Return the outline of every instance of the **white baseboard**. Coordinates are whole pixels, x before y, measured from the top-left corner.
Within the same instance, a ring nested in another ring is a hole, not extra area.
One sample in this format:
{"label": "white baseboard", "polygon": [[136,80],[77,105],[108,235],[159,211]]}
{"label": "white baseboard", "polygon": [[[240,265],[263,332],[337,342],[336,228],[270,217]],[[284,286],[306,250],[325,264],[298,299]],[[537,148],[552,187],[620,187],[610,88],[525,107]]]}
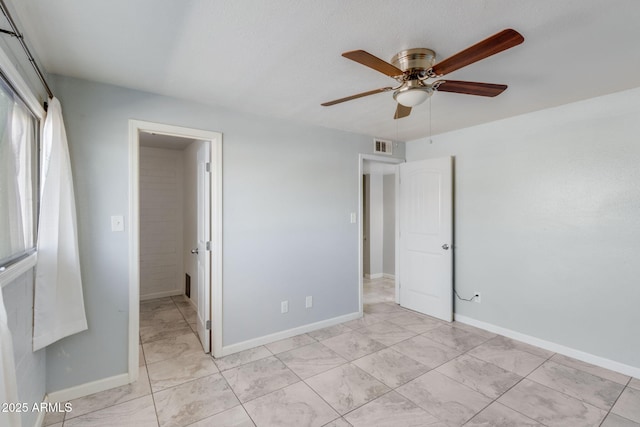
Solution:
{"label": "white baseboard", "polygon": [[375,273],[373,274],[364,274],[365,278],[370,279],[374,279],[383,278],[383,273]]}
{"label": "white baseboard", "polygon": [[640,367],[635,367],[578,350],[515,331],[488,323],[457,314],[454,314],[455,321],[463,323],[532,345],[586,362],[597,366],[640,379]]}
{"label": "white baseboard", "polygon": [[383,278],[393,280],[395,280],[395,276],[396,275],[392,274],[383,273]]}
{"label": "white baseboard", "polygon": [[222,355],[224,356],[246,350],[305,333],[342,323],[362,317],[362,313],[358,312],[354,312],[349,314],[305,325],[252,339],[238,343],[222,347]]}
{"label": "white baseboard", "polygon": [[159,292],[155,292],[150,294],[140,295],[140,300],[142,301],[152,299],[160,298],[164,297],[181,295],[183,294],[183,290],[179,289],[175,290],[165,291]]}
{"label": "white baseboard", "polygon": [[47,394],[46,399],[51,402],[66,402],[77,398],[82,397],[106,390],[128,384],[130,383],[130,377],[128,373],[126,373],[94,381],[53,392]]}

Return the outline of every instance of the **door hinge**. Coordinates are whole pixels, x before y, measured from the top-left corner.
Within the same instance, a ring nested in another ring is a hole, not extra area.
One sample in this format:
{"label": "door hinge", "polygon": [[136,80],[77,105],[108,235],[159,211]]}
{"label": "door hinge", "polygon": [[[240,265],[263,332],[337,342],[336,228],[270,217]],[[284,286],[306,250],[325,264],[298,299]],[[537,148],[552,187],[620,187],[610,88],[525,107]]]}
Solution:
{"label": "door hinge", "polygon": [[211,172],[211,164],[210,162],[206,162],[205,164],[205,168],[206,172]]}
{"label": "door hinge", "polygon": [[212,249],[212,243],[211,241],[207,241],[205,246],[207,251],[211,251]]}
{"label": "door hinge", "polygon": [[205,323],[205,328],[206,330],[210,330],[211,328],[211,320],[207,320]]}

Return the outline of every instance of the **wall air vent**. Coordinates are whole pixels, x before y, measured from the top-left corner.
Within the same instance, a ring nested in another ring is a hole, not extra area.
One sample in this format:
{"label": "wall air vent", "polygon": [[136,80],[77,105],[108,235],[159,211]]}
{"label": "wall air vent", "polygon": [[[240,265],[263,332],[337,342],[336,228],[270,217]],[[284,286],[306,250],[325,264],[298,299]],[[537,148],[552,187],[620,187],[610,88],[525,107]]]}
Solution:
{"label": "wall air vent", "polygon": [[380,154],[391,155],[392,153],[393,145],[392,141],[374,138],[374,148],[373,152],[376,154]]}

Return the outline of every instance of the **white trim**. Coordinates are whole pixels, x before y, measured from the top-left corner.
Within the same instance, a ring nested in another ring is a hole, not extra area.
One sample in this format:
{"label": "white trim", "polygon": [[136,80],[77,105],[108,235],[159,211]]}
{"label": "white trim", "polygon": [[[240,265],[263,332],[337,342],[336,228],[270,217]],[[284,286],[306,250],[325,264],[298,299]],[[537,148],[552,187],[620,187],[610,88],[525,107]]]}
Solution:
{"label": "white trim", "polygon": [[38,117],[42,124],[46,115],[46,113],[43,106],[34,94],[31,88],[25,80],[3,48],[0,45],[0,68],[15,89],[35,115]]}
{"label": "white trim", "polygon": [[183,295],[183,291],[181,289],[177,289],[175,290],[156,292],[150,294],[140,295],[140,301],[148,300],[158,298],[174,296]]}
{"label": "white trim", "polygon": [[384,274],[382,273],[377,273],[373,274],[365,274],[364,277],[368,279],[379,279],[384,277]]}
{"label": "white trim", "polygon": [[332,326],[341,323],[361,318],[362,314],[360,311],[305,325],[263,336],[223,347],[222,354],[224,356],[246,350],[305,333]]}
{"label": "white trim", "polygon": [[[363,310],[363,279],[364,275],[363,268],[363,244],[364,224],[362,220],[363,214],[363,185],[364,163],[365,160],[383,163],[398,165],[405,162],[405,159],[369,154],[359,154],[358,161],[358,181],[357,185],[358,191],[358,216],[357,220],[358,232],[358,266],[359,288],[359,312],[362,316]],[[395,259],[396,267],[396,274],[397,276],[399,262],[398,261],[398,214],[399,210],[398,201],[398,172],[397,169],[395,173],[396,179],[396,246],[396,255]],[[399,303],[398,294],[398,280],[396,279],[395,287],[396,289],[396,303]]]}
{"label": "white trim", "polygon": [[33,253],[27,257],[6,268],[4,271],[0,272],[0,289],[6,286],[11,283],[16,279],[31,269],[35,267],[37,259],[37,253]]}
{"label": "white trim", "polygon": [[45,396],[45,400],[52,402],[65,402],[82,397],[103,391],[129,384],[130,382],[129,375],[125,373],[110,377],[90,382],[64,389],[50,393]]}
{"label": "white trim", "polygon": [[129,124],[129,236],[129,294],[128,361],[128,379],[131,383],[137,380],[139,372],[139,293],[140,289],[139,276],[139,261],[140,257],[139,234],[139,140],[137,124],[130,119]]}
{"label": "white trim", "polygon": [[465,315],[454,314],[455,321],[476,327],[541,348],[570,357],[607,369],[637,378],[640,378],[640,367],[636,367],[628,365],[559,344],[548,341],[495,325],[464,316]]}
{"label": "white trim", "polygon": [[222,133],[209,131],[131,119],[129,119],[129,180],[130,184],[129,211],[130,232],[129,237],[129,279],[130,283],[129,302],[129,355],[128,366],[130,383],[138,378],[139,350],[139,257],[139,135],[140,131],[179,137],[210,141],[211,147],[210,153],[214,169],[211,188],[213,195],[211,202],[211,219],[212,243],[213,247],[211,267],[211,309],[213,314],[211,318],[212,324],[212,352],[215,357],[221,357],[223,350],[222,321],[223,317],[222,308],[222,203]]}

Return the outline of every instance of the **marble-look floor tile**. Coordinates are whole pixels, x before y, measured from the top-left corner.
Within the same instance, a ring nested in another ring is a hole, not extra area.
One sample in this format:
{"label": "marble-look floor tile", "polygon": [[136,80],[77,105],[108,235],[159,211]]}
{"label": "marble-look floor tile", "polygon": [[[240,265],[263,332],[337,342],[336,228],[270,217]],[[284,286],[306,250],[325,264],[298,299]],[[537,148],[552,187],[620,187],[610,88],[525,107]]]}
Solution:
{"label": "marble-look floor tile", "polygon": [[415,333],[420,334],[442,325],[441,321],[422,315],[407,312],[393,317],[388,321],[402,327]]}
{"label": "marble-look floor tile", "polygon": [[352,329],[348,327],[343,324],[338,324],[332,326],[314,331],[308,333],[309,336],[318,341],[320,341],[336,336],[352,331]]}
{"label": "marble-look floor tile", "polygon": [[470,350],[468,354],[480,359],[498,366],[504,369],[515,373],[521,376],[526,376],[545,362],[546,358],[533,354],[527,350],[528,345],[503,337],[496,337]]}
{"label": "marble-look floor tile", "polygon": [[173,322],[168,324],[162,323],[147,327],[140,328],[140,332],[141,340],[143,344],[158,340],[171,338],[177,336],[194,332],[184,320],[180,320],[179,322]]}
{"label": "marble-look floor tile", "polygon": [[205,354],[200,342],[193,332],[189,332],[184,334],[160,340],[150,342],[144,344],[144,349],[146,361],[149,364],[169,359],[181,357],[187,357],[192,354]]}
{"label": "marble-look floor tile", "polygon": [[139,345],[139,350],[138,348],[139,358],[139,367],[145,366],[146,364],[146,362],[142,345],[140,343]]}
{"label": "marble-look floor tile", "polygon": [[311,337],[307,334],[302,334],[293,337],[281,340],[271,343],[265,345],[266,348],[274,354],[282,353],[291,350],[310,344],[314,343],[317,341]]}
{"label": "marble-look floor tile", "polygon": [[491,339],[497,337],[498,335],[492,332],[479,328],[457,321],[455,321],[450,323],[450,325],[457,328],[462,329],[475,334],[483,337],[487,339]]}
{"label": "marble-look floor tile", "polygon": [[142,301],[140,303],[140,314],[147,312],[154,311],[158,311],[177,308],[171,297],[163,297],[165,298],[160,298]]}
{"label": "marble-look floor tile", "polygon": [[417,336],[401,342],[390,347],[432,369],[458,356],[462,352],[429,339],[423,336]]}
{"label": "marble-look floor tile", "polygon": [[336,410],[342,415],[376,398],[389,391],[389,388],[359,368],[350,364],[346,364],[310,378],[305,381],[311,387],[326,401]]}
{"label": "marble-look floor tile", "polygon": [[321,343],[315,342],[312,344],[282,353],[277,356],[284,364],[301,378],[304,379],[318,374],[341,365],[347,363],[347,360],[343,358],[333,351]]}
{"label": "marble-look floor tile", "polygon": [[229,384],[240,400],[243,403],[284,387],[299,381],[298,377],[279,360],[274,356],[262,359],[231,369],[222,372]]}
{"label": "marble-look floor tile", "polygon": [[523,378],[514,373],[505,370],[497,366],[465,354],[442,365],[435,370],[460,383],[493,399],[497,398]]}
{"label": "marble-look floor tile", "polygon": [[637,390],[640,390],[640,379],[636,378],[632,378],[628,385],[628,386]]}
{"label": "marble-look floor tile", "polygon": [[611,413],[607,415],[604,421],[599,427],[640,427],[640,423],[637,423],[615,414]]}
{"label": "marble-look floor tile", "polygon": [[369,326],[373,324],[381,322],[386,320],[387,316],[378,314],[374,314],[364,313],[362,318],[357,319],[344,323],[347,326],[354,330]]}
{"label": "marble-look floor tile", "polygon": [[218,370],[209,355],[203,353],[201,354],[192,354],[187,357],[181,358],[169,359],[147,365],[151,387],[154,393],[161,390],[181,384],[199,378],[209,376],[218,372]]}
{"label": "marble-look floor tile", "polygon": [[65,421],[64,424],[67,427],[111,427],[115,426],[122,427],[158,427],[158,422],[152,397],[149,395],[119,404],[97,411],[93,412]]}
{"label": "marble-look floor tile", "polygon": [[255,427],[255,425],[242,406],[239,405],[232,408],[189,425],[188,427]]}
{"label": "marble-look floor tile", "polygon": [[576,369],[550,361],[548,361],[537,369],[526,378],[535,381],[548,387],[589,403],[604,410],[609,410],[618,398],[624,389],[624,385],[596,376],[584,371]]}
{"label": "marble-look floor tile", "polygon": [[430,330],[421,335],[425,337],[462,352],[467,351],[487,341],[486,337],[469,332],[465,330],[448,325],[443,325]]}
{"label": "marble-look floor tile", "polygon": [[460,425],[470,419],[478,412],[489,404],[491,400],[482,394],[472,390],[436,371],[431,371],[400,387],[396,391],[439,419]]}
{"label": "marble-look floor tile", "polygon": [[97,393],[76,399],[70,401],[73,410],[66,414],[66,420],[80,416],[112,406],[118,404],[152,394],[146,367],[141,367],[139,370],[139,377],[136,382]]}
{"label": "marble-look floor tile", "polygon": [[196,323],[198,320],[198,316],[196,311],[192,308],[186,309],[186,308],[181,310],[182,316],[183,314],[184,320],[188,323]]}
{"label": "marble-look floor tile", "polygon": [[376,351],[382,350],[385,346],[379,342],[357,332],[353,331],[326,340],[321,343],[333,350],[341,356],[348,360],[353,360],[359,358]]}
{"label": "marble-look floor tile", "polygon": [[395,324],[388,322],[380,322],[358,330],[358,332],[381,343],[386,346],[390,346],[397,343],[406,340],[418,334]]}
{"label": "marble-look floor tile", "polygon": [[598,426],[607,412],[592,405],[559,392],[525,378],[519,383],[500,397],[497,401],[514,410],[547,426],[553,427],[580,426]]}
{"label": "marble-look floor tile", "polygon": [[61,422],[53,424],[43,424],[43,426],[48,427],[63,427],[63,423]]}
{"label": "marble-look floor tile", "polygon": [[353,426],[349,423],[343,418],[339,418],[329,423],[322,427],[351,427]]}
{"label": "marble-look floor tile", "polygon": [[427,372],[429,368],[398,352],[390,348],[388,348],[353,361],[352,363],[390,387],[395,388],[410,381]]}
{"label": "marble-look floor tile", "polygon": [[60,426],[65,417],[65,412],[47,412],[45,415],[43,423],[43,427],[52,426],[56,427],[55,426],[60,423]]}
{"label": "marble-look floor tile", "polygon": [[544,427],[543,425],[497,402],[494,402],[470,420],[464,427]]}
{"label": "marble-look floor tile", "polygon": [[627,384],[630,378],[629,376],[597,366],[566,356],[559,354],[555,354],[550,360],[556,363],[564,365],[572,368],[581,370],[600,377],[623,385]]}
{"label": "marble-look floor tile", "polygon": [[273,355],[268,349],[263,346],[260,346],[229,355],[218,359],[213,359],[220,371],[224,371],[230,369],[265,358]]}
{"label": "marble-look floor tile", "polygon": [[158,419],[161,427],[173,427],[184,426],[214,415],[239,405],[239,401],[223,377],[219,373],[192,381],[153,394],[157,410]]}
{"label": "marble-look floor tile", "polygon": [[615,404],[611,411],[613,413],[621,416],[635,422],[640,423],[640,390],[627,387],[623,392]]}
{"label": "marble-look floor tile", "polygon": [[374,314],[377,313],[399,313],[399,314],[407,312],[407,311],[395,303],[383,302],[384,303],[364,304],[363,311],[366,313]]}
{"label": "marble-look floor tile", "polygon": [[303,382],[299,382],[251,401],[244,405],[248,413],[258,426],[273,427],[320,427],[340,416],[334,410]]}
{"label": "marble-look floor tile", "polygon": [[349,413],[345,417],[352,426],[357,427],[369,427],[373,426],[378,427],[418,427],[427,426],[439,422],[439,420],[396,392],[390,392],[372,401]]}
{"label": "marble-look floor tile", "polygon": [[175,307],[169,309],[158,311],[149,311],[140,313],[140,327],[143,328],[153,326],[159,323],[167,323],[178,322],[184,320],[182,313],[178,310],[179,309]]}

